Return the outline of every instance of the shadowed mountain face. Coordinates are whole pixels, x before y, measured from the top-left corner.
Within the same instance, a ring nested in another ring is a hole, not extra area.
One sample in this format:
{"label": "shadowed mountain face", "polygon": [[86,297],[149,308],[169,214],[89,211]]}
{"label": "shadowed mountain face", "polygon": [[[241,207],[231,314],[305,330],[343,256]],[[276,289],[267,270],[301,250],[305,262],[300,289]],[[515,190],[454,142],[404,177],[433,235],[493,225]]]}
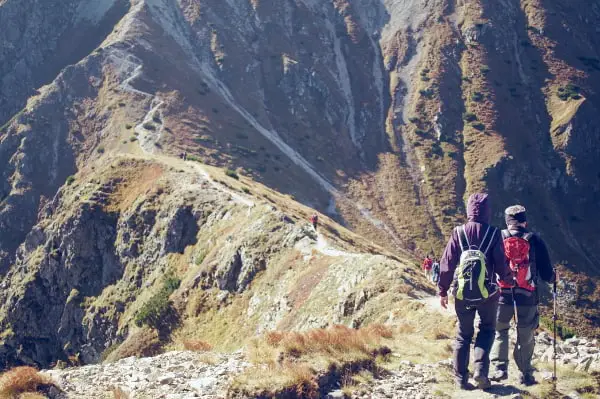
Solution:
{"label": "shadowed mountain face", "polygon": [[[530,223],[548,242],[554,259],[578,274],[582,309],[597,308],[600,236],[597,220],[600,215],[600,124],[598,120],[600,76],[600,5],[566,3],[553,0],[131,0],[26,0],[0,0],[0,180],[0,269],[7,287],[26,274],[38,279],[30,252],[41,246],[51,253],[60,244],[48,240],[65,234],[59,225],[40,236],[41,225],[53,219],[62,188],[72,174],[92,184],[106,183],[99,173],[117,157],[140,157],[150,160],[182,154],[206,164],[229,168],[324,213],[363,236],[397,253],[440,251],[453,226],[464,219],[464,198],[481,189],[491,193],[496,221],[501,224],[503,207],[520,202],[528,208]],[[91,233],[103,252],[114,253],[110,246],[122,213],[97,213],[84,207],[89,197],[75,197],[64,207],[72,218],[99,224]],[[102,265],[98,284],[85,287],[91,297],[121,278],[126,267],[122,255],[93,256],[76,246],[73,259],[95,259],[86,265]],[[70,289],[83,290],[77,279],[60,288],[66,299]],[[588,323],[598,323],[597,313],[581,310]],[[24,309],[32,306],[20,293],[14,303]],[[86,338],[79,338],[77,345],[87,345]],[[184,248],[196,245],[186,238]]]}

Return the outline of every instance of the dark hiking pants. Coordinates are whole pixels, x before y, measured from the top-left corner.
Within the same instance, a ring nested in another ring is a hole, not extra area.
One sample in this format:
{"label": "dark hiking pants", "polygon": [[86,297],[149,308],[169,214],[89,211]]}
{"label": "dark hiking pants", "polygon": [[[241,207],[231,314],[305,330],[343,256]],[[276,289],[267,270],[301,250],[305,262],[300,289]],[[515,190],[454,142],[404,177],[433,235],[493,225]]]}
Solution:
{"label": "dark hiking pants", "polygon": [[493,343],[496,325],[496,321],[498,302],[498,298],[494,297],[478,305],[468,305],[463,301],[455,300],[455,308],[458,319],[458,328],[454,351],[454,371],[457,382],[464,382],[468,381],[469,375],[469,368],[470,348],[475,331],[474,324],[476,312],[480,317],[479,330],[475,340],[474,355],[474,374],[487,377],[489,372],[489,354]]}
{"label": "dark hiking pants", "polygon": [[[517,329],[517,342],[513,351],[514,360],[519,370],[524,374],[530,374],[534,371],[531,364],[535,343],[535,331],[538,326],[539,319],[537,306],[517,306],[517,313],[518,318]],[[496,339],[492,351],[491,360],[496,370],[508,371],[509,355],[509,336],[510,322],[514,315],[514,308],[512,304],[500,304],[498,310],[498,315],[496,329]]]}

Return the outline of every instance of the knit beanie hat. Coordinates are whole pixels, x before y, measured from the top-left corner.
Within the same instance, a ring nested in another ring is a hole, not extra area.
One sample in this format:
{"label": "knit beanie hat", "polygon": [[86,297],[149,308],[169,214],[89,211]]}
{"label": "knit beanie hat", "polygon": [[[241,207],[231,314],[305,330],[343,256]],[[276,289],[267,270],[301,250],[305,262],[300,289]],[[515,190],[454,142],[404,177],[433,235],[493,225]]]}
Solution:
{"label": "knit beanie hat", "polygon": [[514,205],[509,207],[505,211],[505,221],[508,227],[509,226],[526,222],[526,208],[521,205]]}

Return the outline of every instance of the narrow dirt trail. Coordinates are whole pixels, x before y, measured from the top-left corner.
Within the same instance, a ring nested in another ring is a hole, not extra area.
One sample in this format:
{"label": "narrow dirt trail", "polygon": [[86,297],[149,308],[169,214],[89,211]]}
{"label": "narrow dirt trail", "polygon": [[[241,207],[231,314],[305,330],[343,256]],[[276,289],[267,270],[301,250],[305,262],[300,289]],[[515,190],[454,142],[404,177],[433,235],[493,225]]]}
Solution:
{"label": "narrow dirt trail", "polygon": [[358,253],[352,253],[340,250],[330,247],[325,237],[321,233],[317,233],[317,239],[316,244],[313,249],[315,249],[324,255],[332,257],[358,257],[362,255]]}

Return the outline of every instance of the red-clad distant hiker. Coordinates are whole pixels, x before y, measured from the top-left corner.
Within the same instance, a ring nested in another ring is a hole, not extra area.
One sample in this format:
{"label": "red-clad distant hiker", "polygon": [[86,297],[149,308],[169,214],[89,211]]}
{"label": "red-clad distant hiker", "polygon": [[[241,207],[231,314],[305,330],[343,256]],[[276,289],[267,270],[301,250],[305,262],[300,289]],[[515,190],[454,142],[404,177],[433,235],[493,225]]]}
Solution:
{"label": "red-clad distant hiker", "polygon": [[540,279],[547,283],[553,283],[556,277],[546,246],[540,237],[527,229],[526,208],[520,205],[515,205],[505,209],[505,218],[507,229],[502,232],[505,254],[516,277],[515,284],[506,285],[500,284],[501,290],[496,329],[496,338],[492,351],[491,359],[495,369],[491,379],[495,381],[507,380],[508,376],[509,350],[509,336],[510,322],[514,316],[517,326],[517,343],[514,348],[513,357],[520,372],[519,379],[520,383],[527,386],[536,384],[531,363],[535,344],[535,332],[539,324],[539,316],[538,309],[539,295],[537,290]]}
{"label": "red-clad distant hiker", "polygon": [[491,212],[487,194],[476,193],[469,197],[467,207],[468,223],[455,228],[442,256],[440,278],[438,285],[441,307],[448,308],[448,290],[455,298],[454,305],[458,320],[457,335],[454,350],[454,372],[457,388],[464,390],[471,390],[475,387],[469,383],[469,363],[471,342],[475,333],[474,323],[476,314],[480,317],[479,328],[474,347],[474,379],[479,389],[486,389],[492,386],[488,377],[490,360],[489,355],[494,339],[499,292],[497,285],[497,278],[506,283],[512,283],[513,277],[503,252],[501,232],[490,224]]}
{"label": "red-clad distant hiker", "polygon": [[424,272],[427,279],[430,280],[432,271],[433,261],[429,254],[424,259],[422,263],[422,268]]}
{"label": "red-clad distant hiker", "polygon": [[318,216],[316,213],[311,216],[310,220],[316,232],[318,225]]}

